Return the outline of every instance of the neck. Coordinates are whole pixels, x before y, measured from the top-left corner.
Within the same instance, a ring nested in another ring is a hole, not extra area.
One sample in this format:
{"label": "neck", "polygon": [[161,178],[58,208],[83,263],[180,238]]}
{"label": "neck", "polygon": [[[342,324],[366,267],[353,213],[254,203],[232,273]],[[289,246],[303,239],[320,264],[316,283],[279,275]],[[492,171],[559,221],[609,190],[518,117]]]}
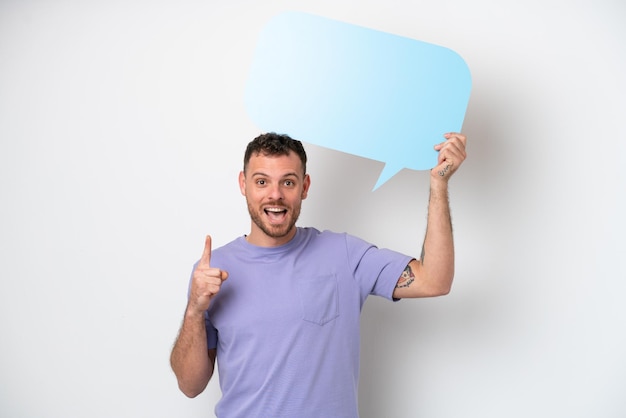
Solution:
{"label": "neck", "polygon": [[277,247],[286,244],[292,240],[295,236],[297,229],[294,225],[285,235],[278,237],[271,236],[267,234],[261,230],[253,223],[250,234],[246,236],[247,242],[254,245],[262,247]]}

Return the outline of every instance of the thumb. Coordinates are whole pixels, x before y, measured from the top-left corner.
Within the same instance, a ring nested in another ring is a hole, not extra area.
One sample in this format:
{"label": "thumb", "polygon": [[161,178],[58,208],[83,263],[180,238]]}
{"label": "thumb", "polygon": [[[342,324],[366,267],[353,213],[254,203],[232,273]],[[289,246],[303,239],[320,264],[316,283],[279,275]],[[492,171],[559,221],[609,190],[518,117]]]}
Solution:
{"label": "thumb", "polygon": [[205,245],[202,256],[200,260],[200,263],[207,266],[210,266],[211,252],[211,248],[212,244],[211,237],[210,235],[207,235],[205,241]]}

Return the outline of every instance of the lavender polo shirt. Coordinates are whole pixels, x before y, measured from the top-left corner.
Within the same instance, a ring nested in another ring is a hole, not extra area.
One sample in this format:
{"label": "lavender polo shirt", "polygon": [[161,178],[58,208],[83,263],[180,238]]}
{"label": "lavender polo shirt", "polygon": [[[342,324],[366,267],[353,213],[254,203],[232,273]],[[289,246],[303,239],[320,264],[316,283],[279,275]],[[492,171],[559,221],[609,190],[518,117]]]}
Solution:
{"label": "lavender polo shirt", "polygon": [[367,296],[372,294],[391,299],[396,283],[411,257],[386,249],[381,249],[353,236],[308,228],[298,228],[295,237],[284,246],[268,248],[250,245],[243,236],[212,252],[211,265],[227,271],[229,275],[207,312],[207,335],[209,348],[217,348],[217,360],[222,397],[216,406],[216,415],[221,418],[321,418],[358,418],[359,335],[360,313]]}

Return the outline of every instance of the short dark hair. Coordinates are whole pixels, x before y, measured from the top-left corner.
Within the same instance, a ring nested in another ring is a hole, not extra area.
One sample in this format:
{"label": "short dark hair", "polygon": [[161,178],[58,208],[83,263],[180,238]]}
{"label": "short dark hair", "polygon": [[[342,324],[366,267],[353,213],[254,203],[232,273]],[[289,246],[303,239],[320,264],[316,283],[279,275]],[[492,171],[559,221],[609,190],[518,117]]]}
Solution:
{"label": "short dark hair", "polygon": [[268,156],[287,155],[292,151],[297,154],[301,161],[304,173],[306,174],[307,155],[301,142],[285,134],[279,134],[272,132],[259,135],[247,145],[244,157],[244,174],[250,159],[253,154],[262,154]]}

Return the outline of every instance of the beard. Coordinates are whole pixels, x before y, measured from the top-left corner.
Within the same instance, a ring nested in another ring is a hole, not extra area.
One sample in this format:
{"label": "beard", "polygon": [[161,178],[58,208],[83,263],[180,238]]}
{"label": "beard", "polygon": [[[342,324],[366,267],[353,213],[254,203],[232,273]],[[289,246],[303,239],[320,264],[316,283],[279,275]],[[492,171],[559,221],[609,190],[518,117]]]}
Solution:
{"label": "beard", "polygon": [[[300,208],[299,206],[291,210],[287,210],[285,222],[284,222],[279,225],[275,225],[264,219],[265,213],[263,209],[255,209],[250,202],[246,198],[249,213],[252,220],[265,235],[272,238],[282,238],[288,235],[292,231],[295,226],[300,214]],[[283,205],[270,202],[268,206],[286,207]]]}

